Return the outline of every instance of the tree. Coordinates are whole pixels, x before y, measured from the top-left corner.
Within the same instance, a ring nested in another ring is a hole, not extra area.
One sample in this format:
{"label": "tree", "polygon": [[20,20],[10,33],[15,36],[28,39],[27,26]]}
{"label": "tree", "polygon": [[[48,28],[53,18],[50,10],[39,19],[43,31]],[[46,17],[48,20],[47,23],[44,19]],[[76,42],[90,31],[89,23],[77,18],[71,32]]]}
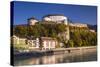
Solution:
{"label": "tree", "polygon": [[73,40],[69,40],[68,43],[69,47],[74,47],[74,43]]}
{"label": "tree", "polygon": [[23,37],[25,37],[27,34],[27,27],[25,26],[16,26],[14,29],[13,33],[18,36]]}
{"label": "tree", "polygon": [[88,28],[82,28],[76,27],[78,28],[70,27],[70,39],[74,42],[74,46],[79,46],[77,47],[81,46],[79,47],[84,46],[88,46],[97,45],[97,36],[96,32],[90,32]]}

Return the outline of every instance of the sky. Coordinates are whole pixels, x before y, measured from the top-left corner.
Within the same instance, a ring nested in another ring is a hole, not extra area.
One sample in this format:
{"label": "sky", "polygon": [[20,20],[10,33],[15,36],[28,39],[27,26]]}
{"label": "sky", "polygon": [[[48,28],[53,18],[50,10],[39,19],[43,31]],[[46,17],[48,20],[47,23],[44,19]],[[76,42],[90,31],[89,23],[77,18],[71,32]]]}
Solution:
{"label": "sky", "polygon": [[90,24],[94,25],[97,24],[97,8],[96,6],[92,6],[78,5],[64,4],[59,4],[45,3],[30,2],[28,2],[14,1],[13,9],[14,8],[12,11],[13,11],[13,16],[14,14],[13,19],[14,17],[13,21],[14,25],[21,24],[27,24],[27,19],[33,17],[34,17],[38,20],[41,21],[43,16],[50,14],[62,14],[70,19],[71,21],[79,23],[83,23]]}

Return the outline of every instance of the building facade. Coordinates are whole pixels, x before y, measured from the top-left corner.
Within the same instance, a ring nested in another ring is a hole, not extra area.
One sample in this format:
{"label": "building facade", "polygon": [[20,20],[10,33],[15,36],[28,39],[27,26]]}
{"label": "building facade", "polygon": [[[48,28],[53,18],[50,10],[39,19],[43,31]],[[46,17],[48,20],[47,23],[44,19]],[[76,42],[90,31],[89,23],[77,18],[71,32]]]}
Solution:
{"label": "building facade", "polygon": [[66,16],[59,14],[50,14],[52,15],[47,15],[43,17],[43,21],[50,21],[58,23],[63,23],[67,25],[68,25],[68,18]]}
{"label": "building facade", "polygon": [[17,36],[13,35],[11,38],[12,42],[12,44],[26,44],[26,40],[28,39],[24,38],[21,38]]}
{"label": "building facade", "polygon": [[39,21],[37,20],[33,17],[31,18],[29,18],[28,21],[28,25],[35,25],[36,21],[37,22]]}
{"label": "building facade", "polygon": [[77,23],[69,23],[70,26],[79,27],[88,27],[88,25],[87,24]]}
{"label": "building facade", "polygon": [[48,37],[41,37],[41,43],[42,41],[41,46],[42,44],[42,49],[48,50],[46,49],[52,49],[56,48],[56,45],[58,45],[58,41],[54,38]]}

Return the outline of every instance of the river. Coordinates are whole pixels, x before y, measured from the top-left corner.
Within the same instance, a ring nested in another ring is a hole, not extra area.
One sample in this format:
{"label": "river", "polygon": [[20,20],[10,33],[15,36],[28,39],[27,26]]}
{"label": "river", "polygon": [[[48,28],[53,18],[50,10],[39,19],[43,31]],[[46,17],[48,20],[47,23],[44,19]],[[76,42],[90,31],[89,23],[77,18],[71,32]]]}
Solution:
{"label": "river", "polygon": [[19,59],[14,60],[14,64],[15,66],[24,65],[32,65],[45,64],[50,64],[63,63],[67,63],[76,62],[80,62],[93,61],[97,61],[97,50],[95,49],[90,49],[88,50],[84,50],[77,52],[66,53],[62,54],[52,55],[47,56],[35,57],[28,58],[22,59],[19,60]]}

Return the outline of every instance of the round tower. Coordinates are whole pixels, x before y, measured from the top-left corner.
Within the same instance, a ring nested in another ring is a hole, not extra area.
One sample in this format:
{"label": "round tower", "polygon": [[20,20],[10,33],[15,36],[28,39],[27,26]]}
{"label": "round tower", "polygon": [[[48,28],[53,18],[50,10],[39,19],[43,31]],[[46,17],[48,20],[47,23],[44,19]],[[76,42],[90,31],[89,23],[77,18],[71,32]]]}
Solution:
{"label": "round tower", "polygon": [[49,14],[51,15],[47,15],[43,17],[43,21],[50,21],[58,23],[63,23],[67,25],[68,23],[68,18],[65,16],[61,14]]}
{"label": "round tower", "polygon": [[29,18],[28,21],[28,25],[35,25],[36,21],[37,22],[39,21],[37,20],[33,17],[31,18]]}

